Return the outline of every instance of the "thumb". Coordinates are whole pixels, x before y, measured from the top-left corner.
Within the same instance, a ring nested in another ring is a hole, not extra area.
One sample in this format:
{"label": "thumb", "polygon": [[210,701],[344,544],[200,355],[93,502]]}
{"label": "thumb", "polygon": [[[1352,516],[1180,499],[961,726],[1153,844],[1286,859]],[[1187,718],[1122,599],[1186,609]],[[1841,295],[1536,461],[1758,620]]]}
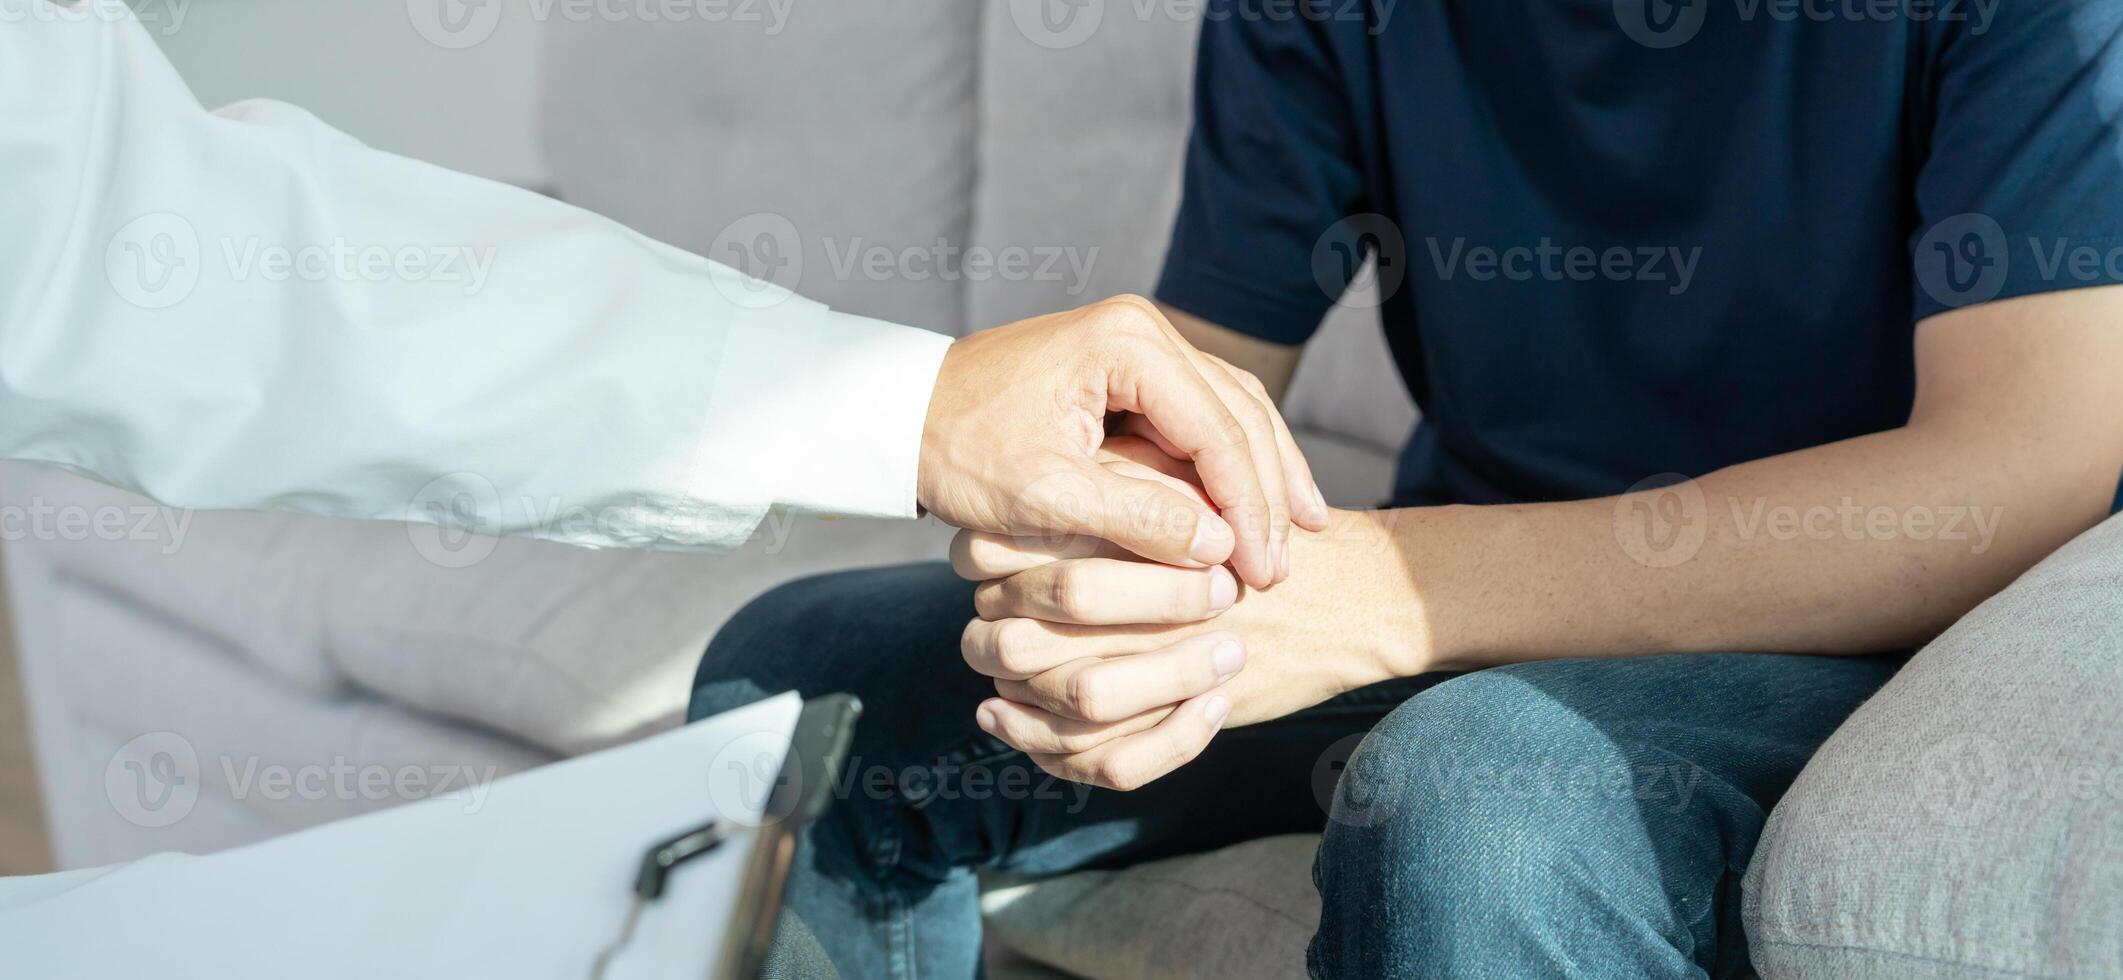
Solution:
{"label": "thumb", "polygon": [[1206,567],[1229,561],[1236,542],[1230,525],[1193,494],[1174,487],[1173,482],[1149,470],[1146,479],[1122,474],[1090,460],[1074,461],[1025,487],[1011,510],[1008,533],[1022,537],[1042,537],[1045,548],[1064,547],[1079,536],[1102,540],[1146,559],[1179,566]]}

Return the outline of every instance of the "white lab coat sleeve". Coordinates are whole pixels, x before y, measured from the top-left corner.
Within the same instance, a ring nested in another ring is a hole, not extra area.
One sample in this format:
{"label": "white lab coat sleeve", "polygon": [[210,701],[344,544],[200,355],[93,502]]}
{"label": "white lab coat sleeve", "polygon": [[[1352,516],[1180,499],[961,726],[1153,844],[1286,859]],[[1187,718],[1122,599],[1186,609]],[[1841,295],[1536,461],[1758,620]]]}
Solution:
{"label": "white lab coat sleeve", "polygon": [[254,101],[207,113],[120,0],[86,0],[74,9],[39,0],[0,0],[0,406],[0,457],[51,462],[181,507],[285,509],[332,516],[445,523],[593,546],[701,548],[739,544],[770,507],[861,516],[913,517],[918,446],[930,392],[949,340],[941,335],[838,313],[536,193],[473,178],[369,148],[287,104]]}

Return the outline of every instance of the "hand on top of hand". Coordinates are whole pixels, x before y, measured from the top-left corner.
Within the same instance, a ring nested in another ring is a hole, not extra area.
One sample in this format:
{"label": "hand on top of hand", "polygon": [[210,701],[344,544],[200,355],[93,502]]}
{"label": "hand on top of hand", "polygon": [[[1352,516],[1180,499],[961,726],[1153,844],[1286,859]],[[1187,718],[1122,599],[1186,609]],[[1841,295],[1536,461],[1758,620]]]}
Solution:
{"label": "hand on top of hand", "polygon": [[[1263,590],[1247,587],[1224,567],[1177,567],[1147,561],[1109,542],[1083,537],[1035,539],[966,532],[955,540],[951,558],[960,576],[983,582],[975,592],[978,615],[963,634],[962,652],[972,668],[996,679],[997,696],[978,707],[979,725],[1062,778],[1118,789],[1136,788],[1194,759],[1221,727],[1277,718],[1393,674],[1385,666],[1406,654],[1379,648],[1355,624],[1393,608],[1409,609],[1407,578],[1382,528],[1367,514],[1333,511],[1327,532],[1296,531],[1289,546],[1306,574]],[[1103,465],[1120,477],[1157,482],[1175,493],[1193,493],[1185,466],[1146,441],[1115,436],[1102,451]]]}
{"label": "hand on top of hand", "polygon": [[[1076,534],[1100,538],[1151,560],[1200,569],[1229,563],[1243,581],[1262,588],[1289,576],[1291,520],[1305,528],[1324,528],[1328,512],[1300,452],[1257,379],[1191,347],[1146,299],[1122,296],[1070,312],[1040,317],[968,336],[952,345],[939,372],[922,437],[917,500],[953,526],[1008,535]],[[1144,435],[1175,457],[1191,461],[1207,494],[1191,494],[1099,466],[1094,455],[1111,427]]]}

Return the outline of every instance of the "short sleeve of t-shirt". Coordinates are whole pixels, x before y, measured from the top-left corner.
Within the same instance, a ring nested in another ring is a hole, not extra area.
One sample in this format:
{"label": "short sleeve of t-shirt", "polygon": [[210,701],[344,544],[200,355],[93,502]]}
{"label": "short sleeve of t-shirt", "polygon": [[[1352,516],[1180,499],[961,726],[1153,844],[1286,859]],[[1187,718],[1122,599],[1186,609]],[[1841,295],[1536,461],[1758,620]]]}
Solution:
{"label": "short sleeve of t-shirt", "polygon": [[[1363,106],[1353,105],[1343,63],[1329,34],[1338,26],[1316,17],[1238,17],[1236,0],[1215,0],[1204,17],[1196,81],[1196,116],[1185,165],[1185,192],[1157,296],[1161,301],[1223,326],[1277,343],[1300,344],[1311,336],[1334,301],[1335,277],[1315,274],[1315,252],[1355,243],[1326,240],[1344,219],[1363,211],[1363,182],[1354,120],[1365,118]],[[1360,256],[1327,255],[1325,261],[1360,261]]]}
{"label": "short sleeve of t-shirt", "polygon": [[1914,189],[1919,223],[1912,233],[1916,319],[1987,301],[2057,290],[2123,282],[2123,28],[2123,2],[2096,0],[2008,0],[2000,3],[1951,5],[1968,16],[1926,24],[1925,69],[1932,73],[1928,139]]}

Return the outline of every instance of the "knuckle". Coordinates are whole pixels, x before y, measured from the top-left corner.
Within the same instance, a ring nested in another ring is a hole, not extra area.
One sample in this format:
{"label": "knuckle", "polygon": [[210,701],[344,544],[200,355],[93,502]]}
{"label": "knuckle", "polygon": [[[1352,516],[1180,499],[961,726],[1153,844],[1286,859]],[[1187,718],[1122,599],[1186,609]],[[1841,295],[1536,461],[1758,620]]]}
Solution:
{"label": "knuckle", "polygon": [[1145,296],[1135,293],[1122,293],[1111,297],[1107,302],[1122,307],[1126,307],[1147,314],[1154,313],[1156,309],[1155,304]]}
{"label": "knuckle", "polygon": [[1046,599],[1051,607],[1072,619],[1080,619],[1090,612],[1093,604],[1092,591],[1083,577],[1072,569],[1064,569],[1050,577],[1046,585],[1047,592]]}
{"label": "knuckle", "polygon": [[1108,681],[1108,671],[1094,665],[1077,671],[1065,681],[1064,698],[1082,719],[1094,722],[1108,722],[1122,720],[1115,716],[1114,686]]}
{"label": "knuckle", "polygon": [[1014,619],[998,622],[991,628],[989,642],[992,646],[992,659],[1005,672],[1021,675],[1029,673],[1034,666],[1036,626],[1030,620]]}
{"label": "knuckle", "polygon": [[1236,414],[1227,410],[1216,424],[1218,442],[1224,449],[1240,449],[1250,446],[1250,440],[1247,428]]}
{"label": "knuckle", "polygon": [[1099,761],[1092,769],[1096,781],[1118,791],[1129,792],[1139,788],[1146,782],[1140,768],[1120,754],[1115,753]]}
{"label": "knuckle", "polygon": [[994,620],[999,618],[1005,604],[1006,597],[1004,593],[1007,584],[999,581],[987,581],[980,584],[975,588],[974,599],[976,614],[983,620]]}
{"label": "knuckle", "polygon": [[1106,331],[1126,333],[1146,333],[1154,328],[1161,315],[1149,300],[1137,294],[1121,294],[1109,298],[1097,304],[1099,326]]}

